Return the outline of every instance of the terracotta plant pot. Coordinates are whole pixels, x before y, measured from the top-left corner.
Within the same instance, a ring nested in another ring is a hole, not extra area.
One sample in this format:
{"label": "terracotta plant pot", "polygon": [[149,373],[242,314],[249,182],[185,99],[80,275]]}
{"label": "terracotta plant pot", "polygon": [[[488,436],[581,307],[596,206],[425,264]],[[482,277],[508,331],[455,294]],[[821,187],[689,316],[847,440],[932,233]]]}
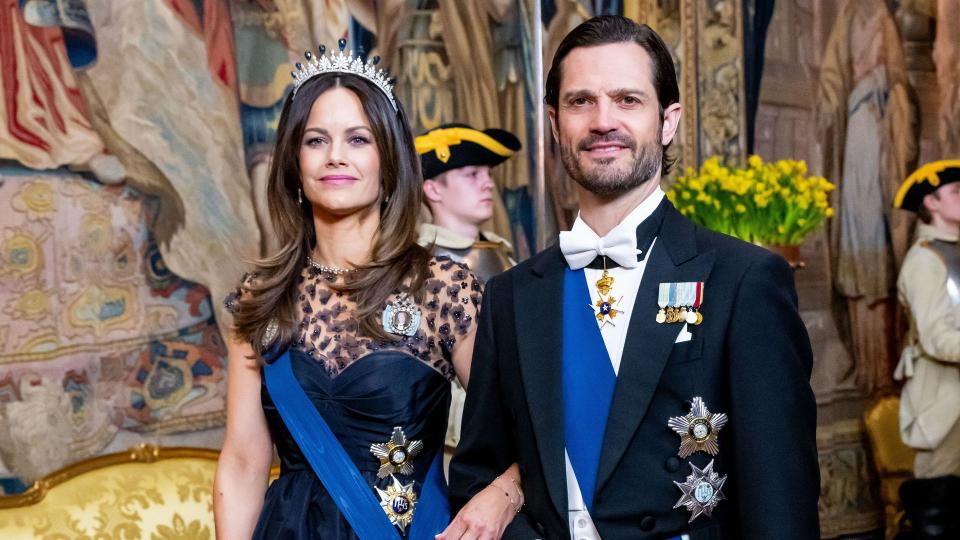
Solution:
{"label": "terracotta plant pot", "polygon": [[793,270],[801,269],[805,267],[805,262],[800,259],[800,245],[765,245],[764,247],[782,257],[786,260]]}

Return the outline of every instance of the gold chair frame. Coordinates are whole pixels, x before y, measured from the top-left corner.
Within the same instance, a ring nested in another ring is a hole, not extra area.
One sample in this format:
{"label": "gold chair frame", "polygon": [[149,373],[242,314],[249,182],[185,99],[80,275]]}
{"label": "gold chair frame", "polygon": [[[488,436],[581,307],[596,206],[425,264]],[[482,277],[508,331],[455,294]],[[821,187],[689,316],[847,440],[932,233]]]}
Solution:
{"label": "gold chair frame", "polygon": [[0,496],[0,509],[15,508],[35,505],[42,501],[50,490],[56,486],[87,473],[110,466],[134,463],[151,463],[167,459],[188,458],[218,460],[219,451],[215,449],[187,447],[160,447],[149,444],[141,444],[122,452],[108,454],[83,460],[51,473],[36,481],[23,493],[12,495]]}

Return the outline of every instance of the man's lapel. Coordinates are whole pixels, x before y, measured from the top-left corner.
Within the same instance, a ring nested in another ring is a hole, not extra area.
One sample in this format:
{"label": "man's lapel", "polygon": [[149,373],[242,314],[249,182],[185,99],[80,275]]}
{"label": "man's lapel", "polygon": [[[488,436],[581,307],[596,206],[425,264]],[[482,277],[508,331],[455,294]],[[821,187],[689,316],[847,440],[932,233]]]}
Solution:
{"label": "man's lapel", "polygon": [[562,387],[562,346],[563,278],[566,265],[559,247],[553,245],[531,267],[530,271],[518,275],[515,281],[514,306],[521,373],[543,470],[551,497],[560,515],[565,519],[567,514],[566,473],[564,450]]}
{"label": "man's lapel", "polygon": [[[646,413],[671,350],[683,324],[657,324],[655,317],[659,308],[657,302],[660,282],[706,281],[714,262],[715,252],[697,253],[693,224],[685,219],[670,205],[666,211],[660,231],[648,258],[631,317],[601,452],[596,489],[598,493],[610,478],[625,452]],[[664,430],[668,429],[664,418]]]}

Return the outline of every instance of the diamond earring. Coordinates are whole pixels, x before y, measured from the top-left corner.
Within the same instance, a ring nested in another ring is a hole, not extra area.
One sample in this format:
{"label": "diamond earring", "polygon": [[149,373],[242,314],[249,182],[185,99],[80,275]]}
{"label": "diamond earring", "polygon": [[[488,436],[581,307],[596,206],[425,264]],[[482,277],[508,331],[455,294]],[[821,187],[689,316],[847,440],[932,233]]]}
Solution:
{"label": "diamond earring", "polygon": [[303,200],[302,199],[302,189],[300,188],[298,188],[298,204],[302,205]]}

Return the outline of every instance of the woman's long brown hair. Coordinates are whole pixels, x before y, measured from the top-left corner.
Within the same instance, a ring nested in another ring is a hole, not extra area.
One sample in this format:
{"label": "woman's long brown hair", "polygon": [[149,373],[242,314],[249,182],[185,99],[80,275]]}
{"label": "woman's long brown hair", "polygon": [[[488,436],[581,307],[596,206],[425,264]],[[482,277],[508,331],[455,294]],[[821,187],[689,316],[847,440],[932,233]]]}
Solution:
{"label": "woman's long brown hair", "polygon": [[233,326],[235,336],[254,345],[254,351],[259,351],[270,321],[275,319],[279,327],[278,339],[285,344],[291,344],[299,332],[298,286],[307,258],[316,243],[312,207],[309,201],[298,202],[301,179],[299,156],[303,136],[314,101],[330,88],[345,88],[357,95],[370,124],[380,159],[381,194],[385,197],[380,209],[380,224],[371,249],[369,262],[346,276],[345,283],[337,287],[357,303],[361,333],[372,338],[391,339],[381,326],[381,314],[391,296],[400,291],[419,299],[428,272],[429,252],[417,244],[417,219],[421,201],[420,163],[403,109],[396,110],[380,89],[359,76],[341,73],[327,73],[315,77],[302,85],[295,95],[288,96],[279,120],[276,144],[267,185],[268,206],[279,249],[274,253],[256,262],[255,278],[247,281],[237,302]]}

